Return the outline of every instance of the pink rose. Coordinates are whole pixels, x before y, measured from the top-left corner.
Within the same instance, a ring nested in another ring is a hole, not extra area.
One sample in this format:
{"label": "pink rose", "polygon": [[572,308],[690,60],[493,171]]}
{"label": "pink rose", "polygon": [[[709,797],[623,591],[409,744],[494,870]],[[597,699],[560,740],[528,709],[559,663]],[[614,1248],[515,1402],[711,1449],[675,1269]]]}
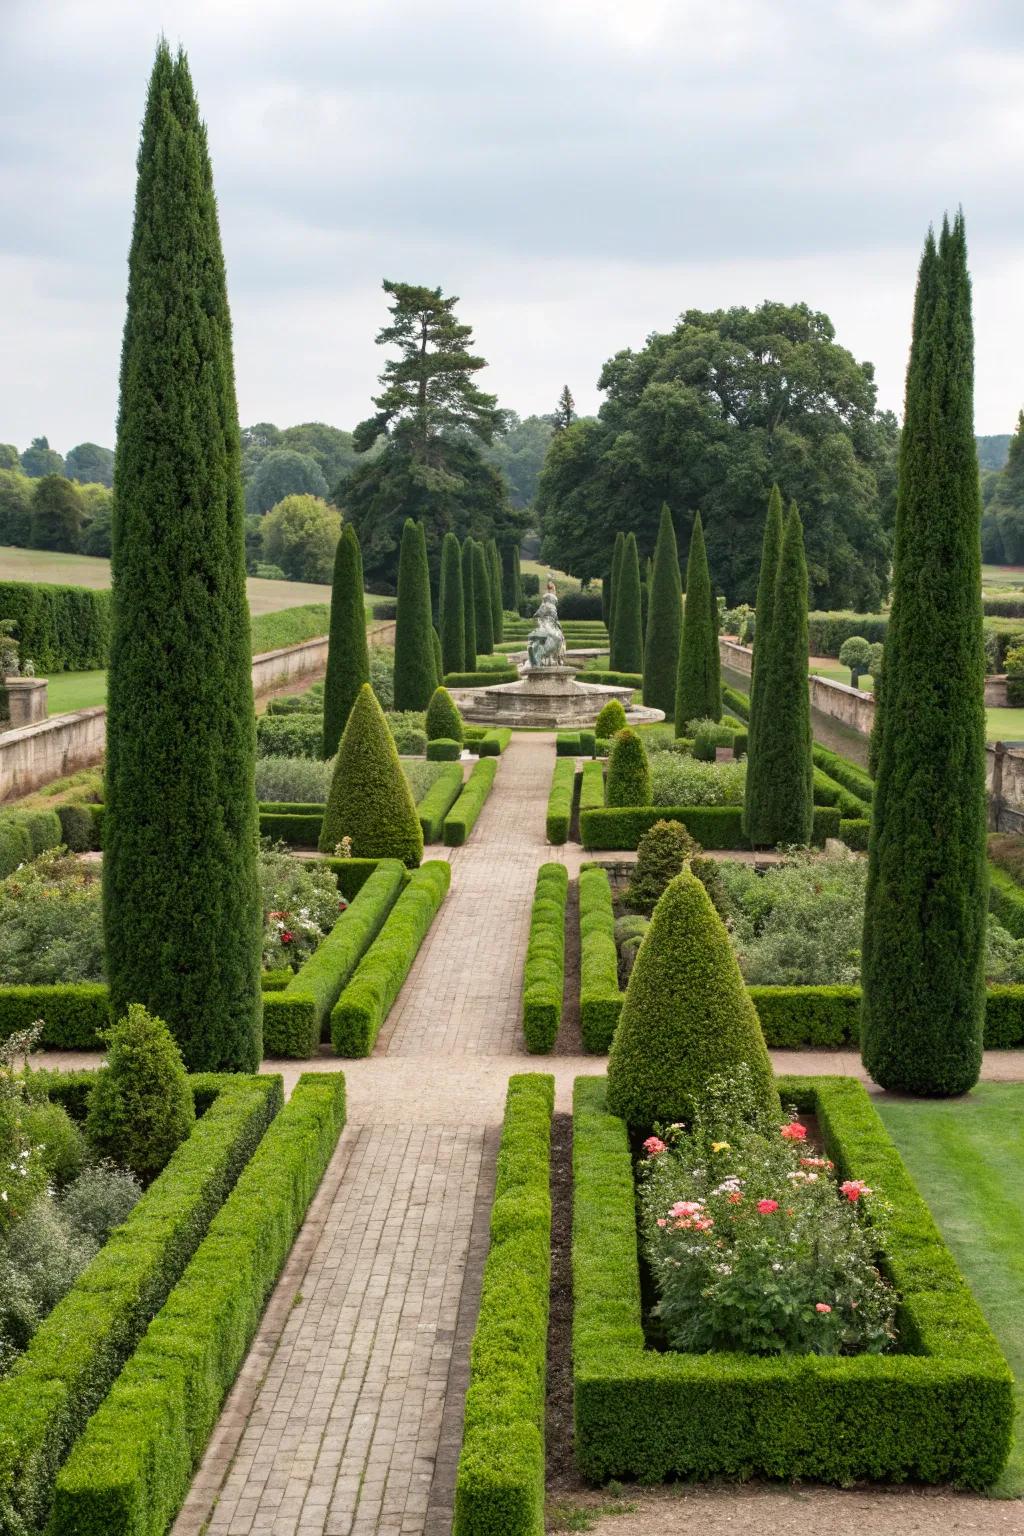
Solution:
{"label": "pink rose", "polygon": [[857,1202],[862,1195],[868,1195],[872,1193],[872,1189],[862,1181],[856,1180],[848,1180],[840,1185],[840,1190],[850,1202]]}
{"label": "pink rose", "polygon": [[649,1157],[657,1156],[666,1150],[666,1143],[656,1136],[650,1136],[643,1144],[644,1149]]}
{"label": "pink rose", "polygon": [[775,1212],[779,1207],[778,1202],[770,1199],[763,1199],[758,1201],[757,1205],[757,1209],[760,1214],[770,1214]]}
{"label": "pink rose", "polygon": [[815,1310],[820,1314],[826,1314],[831,1313],[832,1309],[831,1305],[822,1302],[816,1303]]}
{"label": "pink rose", "polygon": [[802,1141],[806,1139],[807,1133],[806,1127],[799,1123],[794,1121],[782,1126],[780,1133],[783,1139],[790,1140],[797,1140]]}

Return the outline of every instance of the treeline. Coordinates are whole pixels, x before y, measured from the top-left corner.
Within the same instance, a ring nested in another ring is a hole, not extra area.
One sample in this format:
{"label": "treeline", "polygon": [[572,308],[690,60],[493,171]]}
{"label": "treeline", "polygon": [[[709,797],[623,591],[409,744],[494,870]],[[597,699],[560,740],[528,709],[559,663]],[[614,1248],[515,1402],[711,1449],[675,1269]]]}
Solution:
{"label": "treeline", "polygon": [[5,545],[110,557],[113,490],[101,483],[80,483],[56,471],[34,479],[15,468],[0,469],[0,546]]}
{"label": "treeline", "polygon": [[1024,564],[1024,410],[1019,415],[1015,432],[1010,439],[1004,465],[999,469],[981,471],[982,518],[981,533],[983,561],[996,564]]}

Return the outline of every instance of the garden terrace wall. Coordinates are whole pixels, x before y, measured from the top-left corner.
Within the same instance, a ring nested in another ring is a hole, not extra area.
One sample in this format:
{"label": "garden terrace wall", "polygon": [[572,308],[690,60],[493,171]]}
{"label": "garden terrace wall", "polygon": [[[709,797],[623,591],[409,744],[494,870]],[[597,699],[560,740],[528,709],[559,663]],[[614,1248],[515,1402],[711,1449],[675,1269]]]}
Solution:
{"label": "garden terrace wall", "polygon": [[263,1311],[335,1147],[345,1121],[345,1083],[340,1073],[302,1074],[289,1100],[260,1143],[192,1258],[58,1476],[50,1536],[78,1536],[85,1531],[121,1536],[167,1531],[182,1502],[229,1389],[253,1339]]}
{"label": "garden terrace wall", "polygon": [[887,1229],[884,1268],[900,1297],[898,1324],[904,1352],[891,1355],[756,1357],[735,1353],[688,1354],[646,1348],[643,1330],[632,1160],[625,1124],[605,1111],[603,1079],[579,1078],[575,1084],[573,1240],[574,1308],[573,1343],[576,1456],[584,1476],[598,1482],[620,1476],[653,1483],[674,1476],[697,1479],[806,1478],[845,1485],[861,1480],[918,1481],[986,1488],[999,1476],[1010,1446],[1014,1410],[1012,1377],[995,1339],[861,1084],[841,1077],[780,1079],[781,1098],[817,1116],[827,1151],[841,1178],[860,1177],[883,1195],[894,1211]]}
{"label": "garden terrace wall", "polygon": [[568,891],[568,873],[564,864],[544,863],[538,871],[523,976],[522,1020],[527,1050],[533,1053],[547,1053],[553,1048],[560,1024],[564,986],[565,922]]}

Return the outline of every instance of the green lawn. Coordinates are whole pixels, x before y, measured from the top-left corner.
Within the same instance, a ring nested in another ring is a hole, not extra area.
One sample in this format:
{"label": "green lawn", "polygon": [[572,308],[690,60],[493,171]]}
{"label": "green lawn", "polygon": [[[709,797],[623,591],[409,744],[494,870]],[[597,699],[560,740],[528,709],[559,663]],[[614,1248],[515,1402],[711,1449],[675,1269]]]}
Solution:
{"label": "green lawn", "polygon": [[[986,713],[986,740],[991,741],[1024,741],[1024,708],[987,708]],[[812,670],[815,674],[849,685],[850,681],[849,669],[839,665],[839,663],[814,665]],[[871,691],[873,684],[870,674],[860,676],[858,686],[863,690]]]}
{"label": "green lawn", "polygon": [[[851,674],[848,668],[837,663],[831,664],[816,664],[810,669],[816,674],[849,686]],[[870,674],[860,674],[858,681],[858,687],[863,691],[873,691],[873,681]]]}
{"label": "green lawn", "polygon": [[924,1102],[881,1097],[876,1102],[881,1115],[997,1337],[1017,1379],[1017,1435],[1008,1466],[994,1492],[1003,1497],[1024,1497],[1024,1085],[984,1083],[963,1099]]}
{"label": "green lawn", "polygon": [[982,565],[982,583],[985,588],[1001,586],[1012,588],[1024,588],[1024,567],[1013,566]]}
{"label": "green lawn", "polygon": [[91,671],[56,673],[49,676],[47,694],[49,716],[52,716],[106,704],[107,673],[104,669]]}

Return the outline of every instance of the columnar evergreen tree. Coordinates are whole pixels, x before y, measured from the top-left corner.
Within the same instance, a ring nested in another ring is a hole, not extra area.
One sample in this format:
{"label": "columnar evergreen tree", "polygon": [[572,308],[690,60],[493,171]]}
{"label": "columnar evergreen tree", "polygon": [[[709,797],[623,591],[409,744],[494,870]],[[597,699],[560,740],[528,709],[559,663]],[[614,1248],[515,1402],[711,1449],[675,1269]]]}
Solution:
{"label": "columnar evergreen tree", "polygon": [[667,721],[674,719],[676,684],[682,623],[681,581],[676,537],[669,508],[663,504],[651,578],[648,619],[644,652],[643,701],[645,705],[663,710]]}
{"label": "columnar evergreen tree", "polygon": [[[747,808],[747,835],[755,846],[810,843],[813,817],[813,767],[808,685],[808,582],[801,521],[794,502],[787,513],[778,560],[768,641],[758,658],[762,711],[756,747],[757,800]],[[751,752],[748,776],[756,761]]]}
{"label": "columnar evergreen tree", "polygon": [[506,544],[501,550],[502,596],[503,609],[513,612],[518,612],[518,547]]}
{"label": "columnar evergreen tree", "polygon": [[610,566],[602,576],[601,592],[602,620],[607,628],[610,622],[611,579],[611,571]]}
{"label": "columnar evergreen tree", "polygon": [[519,546],[516,546],[515,551],[516,610],[517,611],[522,607],[525,601],[525,593],[522,576],[521,567],[521,555]]}
{"label": "columnar evergreen tree", "polygon": [[613,647],[615,654],[614,668],[626,672],[641,672],[643,665],[642,610],[639,559],[635,535],[631,533],[626,537],[616,588]]}
{"label": "columnar evergreen tree", "polygon": [[744,830],[749,838],[752,817],[755,822],[760,820],[763,791],[761,768],[763,760],[758,751],[758,735],[762,713],[761,704],[762,691],[758,676],[759,661],[767,654],[768,641],[772,626],[775,583],[782,540],[783,514],[781,493],[777,484],[772,487],[769,498],[762,545],[761,563],[756,602],[748,726],[747,765],[743,819]]}
{"label": "columnar evergreen tree", "polygon": [[496,541],[492,538],[487,543],[487,552],[490,581],[493,641],[496,645],[503,640],[503,615],[501,565]]}
{"label": "columnar evergreen tree", "polygon": [[444,674],[466,671],[464,597],[460,546],[455,533],[447,532],[442,543],[440,589],[440,636]]}
{"label": "columnar evergreen tree", "polygon": [[466,538],[462,546],[461,557],[464,603],[464,668],[468,673],[476,670],[477,645],[476,632],[476,606],[474,542],[471,536]]}
{"label": "columnar evergreen tree", "polygon": [[615,641],[615,623],[617,592],[625,546],[625,535],[620,529],[615,536],[610,572],[610,589],[608,603],[609,663],[610,669],[618,669],[618,664]]}
{"label": "columnar evergreen tree", "polygon": [[369,662],[366,632],[361,554],[357,537],[350,524],[345,524],[336,549],[331,599],[329,644],[324,690],[324,727],[322,755],[326,759],[334,755],[351,708],[362,684],[369,681]]}
{"label": "columnar evergreen tree", "polygon": [[425,710],[437,683],[433,652],[430,589],[425,547],[420,527],[408,518],[404,526],[399,560],[395,643],[394,704],[396,710]]}
{"label": "columnar evergreen tree", "polygon": [[478,654],[488,655],[493,653],[493,628],[489,563],[484,542],[473,540],[474,601],[476,648]]}
{"label": "columnar evergreen tree", "polygon": [[973,331],[964,221],[959,213],[951,226],[946,219],[937,245],[929,232],[919,272],[900,455],[891,618],[885,644],[883,718],[871,827],[863,951],[862,1053],[868,1072],[886,1089],[936,1095],[965,1093],[978,1079],[982,1051],[986,906],[984,657],[980,589],[978,469],[973,432]]}
{"label": "columnar evergreen tree", "polygon": [[443,668],[439,633],[433,622],[433,601],[425,527],[422,522],[418,522],[417,526],[421,549],[422,567],[426,574],[425,584],[430,622],[431,653],[433,661],[433,689],[443,682]]}
{"label": "columnar evergreen tree", "polygon": [[712,590],[700,512],[695,515],[688,556],[684,613],[681,637],[674,717],[677,735],[683,735],[688,721],[695,719],[721,719],[720,665],[718,643],[718,609]]}
{"label": "columnar evergreen tree", "polygon": [[103,891],[106,965],[114,1018],[138,1002],[167,1021],[190,1069],[255,1071],[261,1058],[261,902],[257,870],[258,824],[254,784],[255,734],[245,570],[241,457],[225,274],[207,142],[186,59],[160,42],[151,77],[141,140],[121,369],[112,545],[113,611],[108,689]]}

